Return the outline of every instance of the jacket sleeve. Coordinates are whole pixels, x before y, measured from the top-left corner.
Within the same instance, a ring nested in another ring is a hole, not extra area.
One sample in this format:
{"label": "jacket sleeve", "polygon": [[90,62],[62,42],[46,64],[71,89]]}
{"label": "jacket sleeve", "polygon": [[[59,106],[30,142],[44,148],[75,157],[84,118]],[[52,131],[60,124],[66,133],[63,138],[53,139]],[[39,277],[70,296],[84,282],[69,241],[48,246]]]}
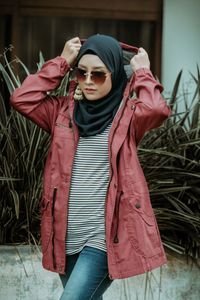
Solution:
{"label": "jacket sleeve", "polygon": [[55,118],[55,114],[56,114],[61,103],[62,98],[59,98],[48,96],[48,92],[54,90],[60,83],[63,77],[69,70],[69,66],[64,58],[59,56],[55,58],[46,62],[42,67],[40,71],[35,74],[27,76],[27,77],[19,88],[16,88],[11,96],[10,103],[15,109],[26,117],[30,119],[39,126],[48,132],[52,131],[51,130],[52,122]]}
{"label": "jacket sleeve", "polygon": [[139,68],[135,73],[132,79],[131,88],[135,91],[137,98],[135,102],[135,111],[134,115],[135,117],[133,121],[136,134],[136,143],[138,144],[146,132],[151,129],[158,127],[163,123],[165,119],[169,117],[171,113],[171,111],[166,102],[163,98],[161,94],[163,90],[162,86],[153,76],[150,70],[146,68]]}

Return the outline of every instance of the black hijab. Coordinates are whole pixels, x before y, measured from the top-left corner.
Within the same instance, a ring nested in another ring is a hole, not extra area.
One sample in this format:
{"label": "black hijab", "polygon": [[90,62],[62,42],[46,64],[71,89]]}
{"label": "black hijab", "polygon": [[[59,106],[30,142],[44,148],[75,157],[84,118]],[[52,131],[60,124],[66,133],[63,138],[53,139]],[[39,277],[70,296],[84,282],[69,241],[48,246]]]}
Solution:
{"label": "black hijab", "polygon": [[82,56],[88,53],[92,53],[98,56],[106,66],[111,73],[112,84],[112,88],[110,92],[104,97],[100,99],[91,101],[84,98],[83,100],[75,102],[74,116],[75,122],[79,128],[79,132],[80,136],[91,136],[103,132],[106,127],[111,123],[117,111],[123,96],[123,94],[127,81],[127,77],[124,69],[123,60],[123,54],[122,49],[117,40],[112,37],[104,35],[98,34],[90,37],[85,41],[80,50],[77,59],[78,62]]}

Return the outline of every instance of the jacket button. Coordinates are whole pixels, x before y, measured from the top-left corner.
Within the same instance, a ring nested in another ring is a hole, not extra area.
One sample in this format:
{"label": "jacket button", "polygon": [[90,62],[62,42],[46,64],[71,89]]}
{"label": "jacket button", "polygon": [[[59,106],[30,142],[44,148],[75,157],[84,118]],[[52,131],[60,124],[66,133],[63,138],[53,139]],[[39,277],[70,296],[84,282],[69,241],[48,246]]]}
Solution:
{"label": "jacket button", "polygon": [[136,107],[133,103],[131,106],[132,111],[133,109],[134,111]]}
{"label": "jacket button", "polygon": [[135,205],[135,206],[137,209],[141,208],[141,206],[139,202],[138,201]]}

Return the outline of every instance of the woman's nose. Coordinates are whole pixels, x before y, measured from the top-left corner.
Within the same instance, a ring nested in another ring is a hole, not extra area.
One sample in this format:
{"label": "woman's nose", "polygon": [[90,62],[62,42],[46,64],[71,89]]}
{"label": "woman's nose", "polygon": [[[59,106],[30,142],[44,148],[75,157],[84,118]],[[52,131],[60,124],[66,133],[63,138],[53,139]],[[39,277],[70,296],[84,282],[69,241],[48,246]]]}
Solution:
{"label": "woman's nose", "polygon": [[88,84],[92,83],[91,76],[92,74],[88,72],[87,74],[86,72],[86,78],[85,82]]}

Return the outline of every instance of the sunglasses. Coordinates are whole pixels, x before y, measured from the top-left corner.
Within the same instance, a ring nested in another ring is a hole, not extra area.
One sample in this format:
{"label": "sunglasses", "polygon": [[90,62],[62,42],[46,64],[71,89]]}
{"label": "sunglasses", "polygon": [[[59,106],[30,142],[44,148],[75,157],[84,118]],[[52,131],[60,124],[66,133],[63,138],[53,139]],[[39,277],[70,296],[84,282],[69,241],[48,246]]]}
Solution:
{"label": "sunglasses", "polygon": [[76,68],[75,73],[78,81],[82,81],[82,82],[86,80],[89,75],[90,77],[90,79],[96,84],[100,84],[100,85],[104,83],[108,75],[112,73],[108,72],[106,73],[102,71],[98,71],[86,72],[85,70],[78,68]]}

